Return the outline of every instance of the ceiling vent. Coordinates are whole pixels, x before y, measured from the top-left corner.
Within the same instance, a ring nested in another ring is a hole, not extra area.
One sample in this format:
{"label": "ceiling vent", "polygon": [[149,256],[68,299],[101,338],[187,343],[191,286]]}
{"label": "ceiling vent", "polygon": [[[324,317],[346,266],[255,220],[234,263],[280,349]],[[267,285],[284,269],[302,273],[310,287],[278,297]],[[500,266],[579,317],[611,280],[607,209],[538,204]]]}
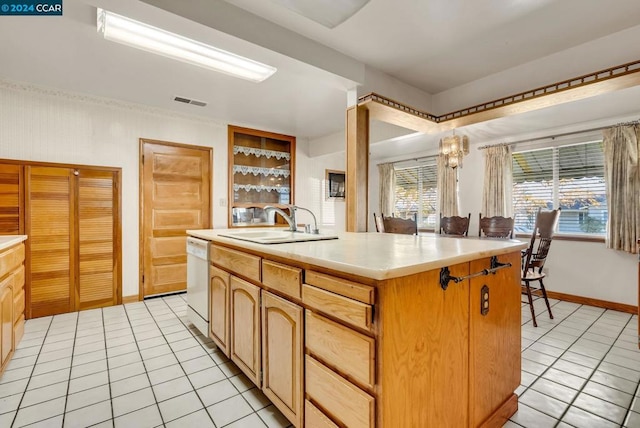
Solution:
{"label": "ceiling vent", "polygon": [[175,98],[174,96],[174,101],[183,103],[187,104],[191,104],[196,106],[203,107],[207,105],[207,102],[189,99],[187,98],[176,96]]}

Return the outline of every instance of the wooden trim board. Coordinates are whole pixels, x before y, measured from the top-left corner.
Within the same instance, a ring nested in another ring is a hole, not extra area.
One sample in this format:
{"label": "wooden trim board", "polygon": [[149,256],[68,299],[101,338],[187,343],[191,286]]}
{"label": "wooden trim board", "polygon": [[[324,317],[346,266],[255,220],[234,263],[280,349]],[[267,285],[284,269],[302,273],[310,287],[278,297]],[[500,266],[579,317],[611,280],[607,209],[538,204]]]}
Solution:
{"label": "wooden trim board", "polygon": [[633,305],[626,304],[585,297],[551,291],[547,290],[547,294],[549,298],[575,303],[592,306],[634,314],[638,314],[638,307]]}
{"label": "wooden trim board", "polygon": [[122,299],[122,304],[134,303],[140,301],[139,295],[131,295],[129,296],[123,296]]}

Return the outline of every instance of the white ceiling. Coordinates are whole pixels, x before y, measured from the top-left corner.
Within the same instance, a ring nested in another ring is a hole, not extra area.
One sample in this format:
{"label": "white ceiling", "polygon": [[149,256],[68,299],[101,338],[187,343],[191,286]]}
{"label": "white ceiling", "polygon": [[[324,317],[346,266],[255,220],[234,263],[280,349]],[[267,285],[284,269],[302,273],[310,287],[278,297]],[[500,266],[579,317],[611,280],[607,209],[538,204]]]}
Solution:
{"label": "white ceiling", "polygon": [[[183,0],[179,3],[168,0],[65,0],[63,17],[1,17],[0,33],[0,78],[143,104],[210,118],[221,122],[256,127],[303,137],[314,138],[342,131],[348,90],[361,82],[365,67],[372,67],[414,87],[432,94],[462,85],[637,25],[640,21],[640,1],[617,0],[613,3],[597,0],[372,0],[351,18],[333,29],[326,28],[268,0]],[[95,32],[95,6],[101,7],[278,67],[278,72],[263,83],[257,84],[202,69],[104,40]],[[501,138],[527,130],[557,127],[591,120],[637,113],[637,92],[626,90],[609,95],[605,111],[599,99],[592,99],[469,127],[469,133],[486,140]],[[205,109],[177,103],[172,100],[175,95],[209,102]],[[180,15],[188,16],[187,10],[199,12],[203,19],[197,23]],[[178,12],[174,13],[151,6],[155,4],[168,9],[171,2]],[[201,24],[208,19],[216,25]]]}
{"label": "white ceiling", "polygon": [[242,0],[225,0],[228,2],[344,53],[414,86],[433,94],[586,42],[637,25],[640,21],[640,3],[636,0],[618,0],[612,2],[594,0],[372,0],[352,17],[335,28],[329,29],[270,1]]}

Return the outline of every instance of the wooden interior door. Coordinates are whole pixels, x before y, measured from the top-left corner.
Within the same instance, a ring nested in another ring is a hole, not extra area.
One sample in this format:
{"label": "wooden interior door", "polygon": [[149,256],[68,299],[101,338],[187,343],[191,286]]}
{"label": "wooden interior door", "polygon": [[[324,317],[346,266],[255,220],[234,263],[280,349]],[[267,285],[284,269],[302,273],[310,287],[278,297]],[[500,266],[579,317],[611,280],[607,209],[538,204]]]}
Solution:
{"label": "wooden interior door", "polygon": [[9,235],[22,234],[24,230],[24,216],[22,215],[23,193],[23,166],[14,164],[0,164],[0,235]]}
{"label": "wooden interior door", "polygon": [[27,275],[28,292],[27,299],[27,318],[31,318],[75,311],[75,271],[76,259],[75,242],[76,238],[75,221],[75,200],[72,184],[75,170],[68,168],[32,166],[25,166],[25,210],[30,260],[30,269]]}
{"label": "wooden interior door", "polygon": [[140,244],[141,266],[140,297],[186,290],[186,229],[210,229],[211,219],[211,148],[184,145],[140,139],[141,166],[140,170],[141,208]]}
{"label": "wooden interior door", "polygon": [[119,220],[120,211],[119,200],[118,172],[101,170],[81,169],[78,173],[77,189],[78,195],[78,251],[79,255],[78,268],[78,286],[76,290],[77,310],[115,305],[121,303],[121,283],[118,279],[121,275],[120,231]]}

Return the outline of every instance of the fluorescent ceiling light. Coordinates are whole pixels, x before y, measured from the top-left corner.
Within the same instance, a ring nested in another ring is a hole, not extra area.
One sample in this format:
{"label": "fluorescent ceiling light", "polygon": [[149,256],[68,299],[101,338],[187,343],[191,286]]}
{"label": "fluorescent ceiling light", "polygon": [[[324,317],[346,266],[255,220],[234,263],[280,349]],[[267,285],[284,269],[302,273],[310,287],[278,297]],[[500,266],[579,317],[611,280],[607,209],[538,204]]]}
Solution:
{"label": "fluorescent ceiling light", "polygon": [[102,33],[105,39],[120,43],[167,57],[216,71],[256,82],[260,82],[266,79],[276,72],[276,68],[205,44],[125,17],[102,9],[97,8],[97,30]]}
{"label": "fluorescent ceiling light", "polygon": [[327,1],[309,0],[270,0],[273,2],[281,5],[328,28],[333,28],[343,22],[361,9],[365,5],[370,1],[368,0],[331,0]]}

